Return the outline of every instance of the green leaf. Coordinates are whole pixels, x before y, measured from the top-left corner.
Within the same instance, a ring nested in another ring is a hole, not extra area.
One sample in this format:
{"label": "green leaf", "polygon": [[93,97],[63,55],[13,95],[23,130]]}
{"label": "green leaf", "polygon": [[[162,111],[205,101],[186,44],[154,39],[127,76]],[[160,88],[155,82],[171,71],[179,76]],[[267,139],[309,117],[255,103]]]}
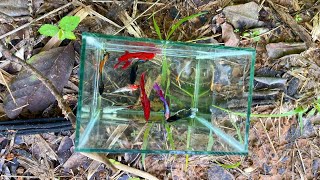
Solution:
{"label": "green leaf", "polygon": [[60,41],[64,40],[64,32],[61,28],[58,33],[58,36],[59,40],[62,40]]}
{"label": "green leaf", "polygon": [[302,135],[303,133],[304,126],[303,121],[303,114],[304,113],[300,112],[298,114],[298,120],[300,128],[300,131]]}
{"label": "green leaf", "polygon": [[211,151],[214,144],[214,140],[212,132],[212,130],[210,130],[208,142],[207,149],[207,151]]}
{"label": "green leaf", "polygon": [[162,37],[159,26],[158,26],[156,21],[154,17],[154,15],[152,15],[153,19],[153,22],[155,30],[160,40],[162,40]]}
{"label": "green leaf", "polygon": [[316,103],[315,106],[315,107],[319,113],[320,111],[320,103]]}
{"label": "green leaf", "polygon": [[233,169],[238,167],[242,164],[241,163],[240,161],[234,164],[222,164],[217,161],[215,161],[218,165],[226,169]]}
{"label": "green leaf", "polygon": [[50,24],[45,24],[41,26],[38,31],[39,33],[46,36],[50,36],[52,37],[56,35],[58,33],[59,29],[58,27]]}
{"label": "green leaf", "polygon": [[253,41],[256,42],[260,41],[260,36],[257,36],[253,38]]}
{"label": "green leaf", "polygon": [[250,37],[251,36],[249,32],[244,32],[243,35],[245,37]]}
{"label": "green leaf", "polygon": [[80,17],[76,16],[67,16],[63,17],[59,23],[59,26],[62,30],[67,31],[71,31],[75,30],[78,25],[80,22]]}
{"label": "green leaf", "polygon": [[171,36],[180,25],[189,20],[202,15],[207,13],[208,12],[203,12],[201,13],[196,14],[189,16],[188,16],[180,20],[172,26],[170,31],[166,39],[169,40]]}
{"label": "green leaf", "polygon": [[140,178],[136,177],[131,177],[127,180],[140,180]]}
{"label": "green leaf", "polygon": [[174,140],[173,141],[172,131],[170,127],[172,127],[170,125],[166,123],[165,126],[166,131],[167,135],[167,140],[168,140],[170,145],[170,149],[173,150],[175,149]]}
{"label": "green leaf", "polygon": [[75,40],[76,38],[75,34],[71,31],[64,31],[63,38],[61,39],[66,39]]}
{"label": "green leaf", "polygon": [[114,164],[112,165],[117,165],[121,164],[121,163],[113,159],[109,158],[110,163]]}
{"label": "green leaf", "polygon": [[[146,150],[148,145],[148,140],[150,131],[153,124],[154,123],[149,123],[144,133],[143,139],[142,150]],[[142,158],[141,161],[142,159],[142,164],[145,170],[145,158],[146,154],[144,153],[143,153],[141,154]]]}
{"label": "green leaf", "polygon": [[[300,107],[299,107],[296,109],[292,110],[285,113],[279,114],[251,114],[251,117],[269,118],[285,117],[295,115],[299,113],[303,113],[302,114],[308,110],[306,109],[304,109]],[[229,113],[243,117],[245,117],[248,115],[245,113],[231,111],[227,109],[214,105],[211,105],[214,107],[221,110],[226,112]]]}

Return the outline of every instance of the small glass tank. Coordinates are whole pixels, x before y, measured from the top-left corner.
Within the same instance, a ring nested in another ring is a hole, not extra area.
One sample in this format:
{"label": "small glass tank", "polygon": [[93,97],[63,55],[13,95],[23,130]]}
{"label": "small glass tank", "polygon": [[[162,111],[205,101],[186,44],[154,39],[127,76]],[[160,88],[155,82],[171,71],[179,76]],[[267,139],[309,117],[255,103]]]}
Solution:
{"label": "small glass tank", "polygon": [[223,46],[163,41],[87,33],[83,33],[80,70],[80,78],[76,136],[76,148],[77,152],[154,153],[191,154],[205,154],[222,155],[231,154],[248,155],[248,139],[254,70],[255,53],[254,49],[228,47]]}

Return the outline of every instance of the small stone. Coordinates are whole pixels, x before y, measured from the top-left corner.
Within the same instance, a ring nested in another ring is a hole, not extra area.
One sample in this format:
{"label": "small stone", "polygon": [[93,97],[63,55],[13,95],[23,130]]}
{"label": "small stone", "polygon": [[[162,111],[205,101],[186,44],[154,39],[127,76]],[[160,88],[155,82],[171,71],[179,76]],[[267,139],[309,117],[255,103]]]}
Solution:
{"label": "small stone", "polygon": [[59,162],[62,164],[69,158],[72,154],[70,150],[70,149],[73,145],[73,143],[72,139],[71,139],[67,136],[65,136],[62,140],[59,146],[57,153]]}
{"label": "small stone", "polygon": [[[310,119],[303,118],[304,125],[303,128],[303,132],[302,137],[304,138],[308,138],[314,136],[315,136],[315,132],[314,127]],[[300,126],[299,128],[296,130],[300,130]]]}
{"label": "small stone", "polygon": [[287,94],[292,97],[293,96],[296,94],[299,87],[299,82],[301,81],[297,78],[293,78],[288,82],[287,89]]}
{"label": "small stone", "polygon": [[265,163],[263,163],[262,167],[263,165],[263,170],[265,175],[270,174],[271,170],[272,170],[272,166],[270,166]]}
{"label": "small stone", "polygon": [[[307,138],[315,136],[315,132],[314,127],[310,119],[303,118],[303,130],[302,136],[303,138]],[[301,136],[301,130],[300,126],[292,125],[288,131],[287,133],[286,140],[289,142],[294,142],[295,139]]]}
{"label": "small stone", "polygon": [[320,171],[320,159],[315,159],[314,161],[313,159],[312,168],[312,173],[314,177],[318,177],[319,176],[318,172]]}
{"label": "small stone", "polygon": [[286,169],[281,167],[281,168],[278,169],[278,173],[281,175],[283,175],[285,173]]}
{"label": "small stone", "polygon": [[208,171],[208,179],[211,180],[233,180],[235,179],[233,175],[223,168],[217,165],[213,165],[213,167],[211,167]]}

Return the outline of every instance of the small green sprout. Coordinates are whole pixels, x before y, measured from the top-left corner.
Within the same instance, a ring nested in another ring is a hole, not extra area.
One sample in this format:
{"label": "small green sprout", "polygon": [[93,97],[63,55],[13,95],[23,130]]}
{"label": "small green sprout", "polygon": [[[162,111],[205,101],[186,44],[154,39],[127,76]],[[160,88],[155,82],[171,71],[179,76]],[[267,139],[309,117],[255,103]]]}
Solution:
{"label": "small green sprout", "polygon": [[244,36],[242,37],[252,38],[254,42],[258,42],[260,40],[260,36],[261,32],[260,33],[259,29],[255,29],[257,30],[253,30],[252,32],[243,32],[242,36]]}
{"label": "small green sprout", "polygon": [[74,40],[76,39],[76,37],[74,33],[71,31],[74,31],[80,22],[80,17],[76,16],[64,16],[59,23],[59,27],[51,24],[46,24],[42,25],[38,31],[39,33],[43,35],[52,37],[58,35],[59,40],[69,39]]}
{"label": "small green sprout", "polygon": [[297,14],[295,16],[295,21],[298,23],[302,22],[303,19],[302,19],[301,15]]}

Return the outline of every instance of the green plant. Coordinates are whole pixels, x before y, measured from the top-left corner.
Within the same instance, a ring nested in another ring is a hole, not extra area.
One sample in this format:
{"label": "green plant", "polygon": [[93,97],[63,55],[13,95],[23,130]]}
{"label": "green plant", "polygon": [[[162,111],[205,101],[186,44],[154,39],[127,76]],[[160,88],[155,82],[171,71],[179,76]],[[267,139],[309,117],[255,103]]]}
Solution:
{"label": "green plant", "polygon": [[234,164],[222,164],[217,161],[214,162],[216,163],[220,166],[225,169],[233,169],[238,167],[242,164],[241,163],[240,161]]}
{"label": "green plant", "polygon": [[300,14],[296,14],[295,17],[295,21],[298,23],[302,22],[303,19],[302,18]]}
{"label": "green plant", "polygon": [[[305,108],[299,107],[295,109],[287,112],[286,113],[276,114],[253,114],[249,115],[252,117],[269,118],[287,117],[289,116],[298,115],[298,120],[300,128],[301,134],[303,130],[303,118],[302,118],[304,113],[308,111],[308,108]],[[232,114],[237,115],[241,117],[246,117],[247,114],[245,113],[231,111],[215,105],[211,105],[214,107],[218,109],[226,112]],[[313,112],[312,110],[318,108],[316,107],[320,106],[319,99],[318,99],[314,106],[314,108],[310,111]]]}
{"label": "green plant", "polygon": [[140,178],[136,177],[131,177],[127,180],[140,180]]}
{"label": "green plant", "polygon": [[260,40],[260,36],[261,32],[260,33],[259,29],[256,29],[251,32],[244,32],[242,35],[243,37],[252,38],[254,42],[256,42]]}
{"label": "green plant", "polygon": [[58,35],[59,40],[69,39],[73,40],[77,38],[76,37],[74,33],[71,31],[74,31],[80,22],[80,17],[76,16],[64,16],[59,23],[59,26],[57,26],[50,24],[45,24],[40,27],[38,31],[41,34],[46,36],[50,36],[52,37]]}
{"label": "green plant", "polygon": [[[166,38],[166,40],[169,40],[171,36],[176,30],[180,25],[187,21],[189,21],[189,20],[202,15],[206,14],[208,12],[202,12],[200,13],[191,15],[183,18],[171,26],[170,30]],[[154,13],[152,16],[153,16],[153,22],[155,30],[160,40],[161,39],[162,41],[162,36],[160,30],[160,29],[154,17]]]}
{"label": "green plant", "polygon": [[[153,123],[148,123],[147,127],[144,133],[143,140],[142,149],[145,150],[147,149],[148,143],[149,134],[152,126],[153,126]],[[145,170],[145,159],[146,155],[147,154],[143,153],[141,155],[142,164]]]}

